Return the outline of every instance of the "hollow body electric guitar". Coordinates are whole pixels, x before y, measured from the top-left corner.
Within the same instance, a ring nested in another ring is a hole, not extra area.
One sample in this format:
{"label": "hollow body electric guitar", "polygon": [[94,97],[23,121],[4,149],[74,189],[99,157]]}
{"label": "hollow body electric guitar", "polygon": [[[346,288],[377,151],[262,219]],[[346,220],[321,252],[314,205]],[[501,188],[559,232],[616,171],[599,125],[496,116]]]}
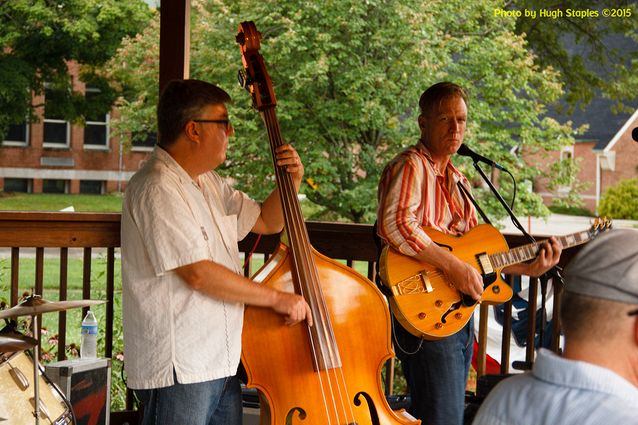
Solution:
{"label": "hollow body electric guitar", "polygon": [[[442,271],[428,264],[402,254],[387,245],[382,252],[380,262],[380,272],[382,283],[391,290],[392,294],[389,299],[392,310],[396,318],[407,331],[416,336],[431,340],[439,339],[452,335],[462,329],[470,320],[477,302],[470,297],[457,291],[447,280]],[[498,304],[508,301],[512,296],[512,289],[501,278],[500,272],[505,267],[530,260],[536,257],[540,249],[540,243],[532,243],[509,250],[507,243],[499,231],[490,225],[483,224],[474,228],[462,236],[451,236],[430,228],[423,229],[430,238],[439,246],[448,250],[459,259],[470,264],[482,275],[485,289],[479,302]],[[557,238],[563,249],[586,243],[591,240],[599,233],[611,227],[610,220],[597,218],[590,229]]]}

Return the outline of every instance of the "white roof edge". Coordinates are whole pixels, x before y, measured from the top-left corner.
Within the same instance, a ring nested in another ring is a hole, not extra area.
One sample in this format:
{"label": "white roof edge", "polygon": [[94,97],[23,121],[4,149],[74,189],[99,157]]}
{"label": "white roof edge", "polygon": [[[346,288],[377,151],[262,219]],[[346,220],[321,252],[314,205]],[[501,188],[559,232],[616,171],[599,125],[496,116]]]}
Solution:
{"label": "white roof edge", "polygon": [[625,123],[603,150],[603,152],[607,152],[614,146],[629,127],[631,125],[638,119],[638,109],[633,113],[633,114]]}

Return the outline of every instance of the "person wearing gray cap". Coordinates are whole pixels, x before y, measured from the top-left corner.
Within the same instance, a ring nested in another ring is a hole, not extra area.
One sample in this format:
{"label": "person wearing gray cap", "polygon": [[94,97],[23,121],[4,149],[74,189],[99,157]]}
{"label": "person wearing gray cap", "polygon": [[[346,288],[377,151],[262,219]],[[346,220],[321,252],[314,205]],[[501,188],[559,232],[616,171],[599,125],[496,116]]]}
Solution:
{"label": "person wearing gray cap", "polygon": [[540,349],[531,372],[505,379],[491,391],[477,413],[472,425],[528,424],[541,425],[638,424],[638,229],[617,229],[601,235],[582,249],[565,270],[566,290],[562,299],[560,316],[565,338],[565,348],[562,358],[548,350]]}

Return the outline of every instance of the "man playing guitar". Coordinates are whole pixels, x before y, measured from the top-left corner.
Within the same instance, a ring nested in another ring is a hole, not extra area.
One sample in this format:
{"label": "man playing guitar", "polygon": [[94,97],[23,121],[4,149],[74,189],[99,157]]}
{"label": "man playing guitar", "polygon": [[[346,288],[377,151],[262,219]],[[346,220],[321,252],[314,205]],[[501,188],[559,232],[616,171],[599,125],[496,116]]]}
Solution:
{"label": "man playing guitar", "polygon": [[[446,234],[459,236],[467,232],[478,224],[475,207],[458,187],[459,181],[469,192],[470,186],[467,180],[450,161],[463,142],[467,118],[467,95],[461,87],[452,83],[444,82],[433,85],[424,92],[419,100],[420,112],[418,122],[421,133],[419,143],[403,151],[386,166],[379,185],[378,232],[383,241],[402,254],[431,265],[442,271],[451,286],[479,301],[484,287],[482,277],[475,269],[432,241],[422,227],[429,227]],[[431,425],[462,425],[465,389],[473,347],[473,324],[471,320],[462,330],[448,337],[432,341],[416,337],[409,333],[395,320],[394,324],[396,352],[402,363],[403,370],[410,389],[411,399],[409,413]],[[503,271],[509,273],[539,276],[558,263],[562,249],[554,237],[543,244],[538,256],[534,261],[510,266]]]}

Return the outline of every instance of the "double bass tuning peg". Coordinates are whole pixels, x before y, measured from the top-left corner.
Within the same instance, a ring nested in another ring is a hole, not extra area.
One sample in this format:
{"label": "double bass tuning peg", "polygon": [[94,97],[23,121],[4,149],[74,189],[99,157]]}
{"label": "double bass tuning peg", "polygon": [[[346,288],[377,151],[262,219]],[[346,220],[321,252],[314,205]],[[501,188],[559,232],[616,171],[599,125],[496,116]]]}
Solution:
{"label": "double bass tuning peg", "polygon": [[236,36],[236,42],[241,45],[243,46],[245,44],[246,38],[245,33],[243,32],[239,32]]}
{"label": "double bass tuning peg", "polygon": [[252,83],[246,73],[244,69],[239,69],[238,72],[237,76],[239,85],[243,88],[247,90],[249,90],[248,86]]}

